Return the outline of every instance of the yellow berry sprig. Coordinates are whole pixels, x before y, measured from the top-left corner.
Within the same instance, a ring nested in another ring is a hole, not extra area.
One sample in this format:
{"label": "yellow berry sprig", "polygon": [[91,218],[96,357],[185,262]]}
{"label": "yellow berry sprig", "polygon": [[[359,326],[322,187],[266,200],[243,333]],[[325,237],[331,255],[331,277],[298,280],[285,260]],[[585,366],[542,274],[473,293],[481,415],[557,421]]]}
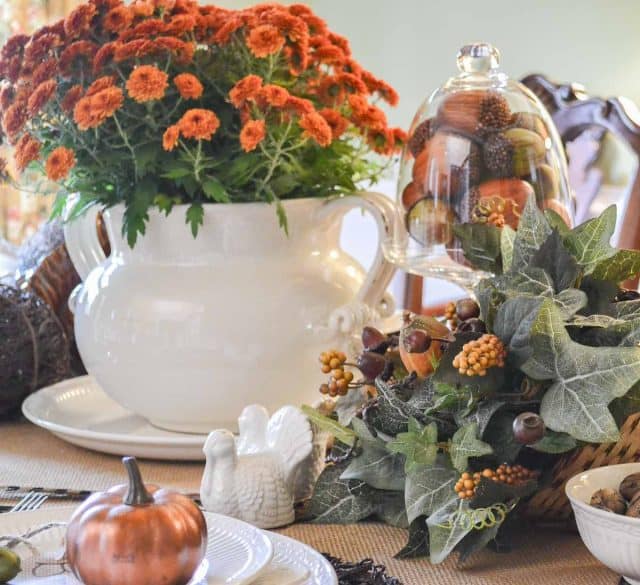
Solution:
{"label": "yellow berry sprig", "polygon": [[347,365],[347,358],[343,351],[331,350],[326,352],[321,353],[319,358],[321,365],[321,371],[326,374],[331,374],[329,382],[321,385],[319,390],[323,394],[327,394],[333,397],[347,395],[349,387],[354,378],[353,372],[349,371],[345,371],[345,365]]}
{"label": "yellow berry sprig", "polygon": [[494,470],[487,468],[480,472],[476,472],[472,473],[468,472],[462,473],[460,478],[453,488],[461,500],[474,498],[476,489],[483,478],[496,482],[500,482],[509,485],[519,485],[538,477],[538,473],[519,465],[512,466],[504,464]]}
{"label": "yellow berry sprig", "polygon": [[485,376],[488,368],[495,367],[505,367],[506,350],[502,342],[496,335],[490,334],[484,334],[479,338],[464,344],[462,350],[453,358],[453,366],[457,369],[460,374],[470,376]]}

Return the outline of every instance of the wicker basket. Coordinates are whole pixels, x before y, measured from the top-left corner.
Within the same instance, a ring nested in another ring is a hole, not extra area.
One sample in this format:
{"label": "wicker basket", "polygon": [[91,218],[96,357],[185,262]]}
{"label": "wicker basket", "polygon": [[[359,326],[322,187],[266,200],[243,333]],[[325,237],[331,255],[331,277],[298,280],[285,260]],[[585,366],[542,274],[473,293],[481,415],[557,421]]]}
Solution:
{"label": "wicker basket", "polygon": [[565,484],[572,477],[589,469],[616,464],[635,462],[640,460],[640,413],[635,413],[627,418],[621,429],[621,436],[618,442],[598,445],[588,445],[561,459],[552,469],[552,484],[538,492],[528,501],[522,512],[529,519],[540,522],[561,523],[565,524],[572,521],[572,511],[570,503],[565,494]]}

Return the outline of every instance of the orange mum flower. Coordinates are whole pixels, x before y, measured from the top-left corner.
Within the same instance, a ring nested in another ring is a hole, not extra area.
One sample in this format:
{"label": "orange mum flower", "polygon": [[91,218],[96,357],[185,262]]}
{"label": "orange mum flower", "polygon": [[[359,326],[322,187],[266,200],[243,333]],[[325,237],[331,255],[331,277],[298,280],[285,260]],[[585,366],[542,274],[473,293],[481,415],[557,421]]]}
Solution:
{"label": "orange mum flower", "polygon": [[347,98],[352,109],[352,119],[360,128],[372,130],[386,130],[387,122],[384,112],[375,106],[369,104],[365,97],[356,95],[352,95]]}
{"label": "orange mum flower", "polygon": [[368,89],[366,85],[357,75],[349,73],[340,73],[337,77],[338,83],[342,84],[345,89],[350,93],[363,94],[368,94]]}
{"label": "orange mum flower", "polygon": [[185,99],[197,99],[202,96],[204,89],[202,84],[197,77],[189,73],[183,73],[178,75],[174,79],[174,83],[181,97]]}
{"label": "orange mum flower", "polygon": [[294,96],[290,96],[287,101],[285,108],[292,111],[298,115],[302,115],[311,113],[315,111],[313,104],[310,100],[305,99]]}
{"label": "orange mum flower", "polygon": [[57,85],[55,80],[51,79],[40,84],[29,97],[27,104],[27,112],[29,117],[35,116],[48,102],[56,91]]}
{"label": "orange mum flower", "polygon": [[340,35],[330,32],[329,32],[327,36],[332,43],[340,48],[347,57],[351,56],[351,50],[349,42],[346,38]]}
{"label": "orange mum flower", "polygon": [[119,62],[136,57],[142,57],[157,51],[157,48],[153,41],[145,39],[139,39],[122,44],[118,44],[115,48],[113,56],[115,61]]}
{"label": "orange mum flower", "polygon": [[3,127],[6,134],[11,138],[20,132],[26,123],[27,119],[27,114],[26,109],[23,104],[16,103],[8,107],[3,116]]}
{"label": "orange mum flower", "polygon": [[317,90],[318,96],[321,102],[328,105],[334,105],[343,102],[346,96],[345,89],[335,76],[326,76],[320,82]]}
{"label": "orange mum flower", "polygon": [[168,151],[172,151],[177,145],[179,139],[180,133],[180,129],[178,125],[172,125],[166,129],[163,135],[163,142],[162,142],[164,150]]}
{"label": "orange mum flower", "polygon": [[262,85],[263,80],[259,76],[251,74],[245,77],[236,83],[229,93],[229,97],[232,104],[237,108],[242,107],[247,100],[255,99]]}
{"label": "orange mum flower", "polygon": [[53,58],[49,58],[36,67],[32,75],[31,82],[36,86],[45,81],[54,77],[57,73],[57,62]]}
{"label": "orange mum flower", "polygon": [[138,67],[131,73],[127,82],[126,87],[130,97],[138,102],[144,102],[162,99],[168,86],[168,75],[156,67],[151,65],[144,65]]}
{"label": "orange mum flower", "polygon": [[29,134],[25,132],[16,145],[14,153],[14,158],[17,170],[21,172],[32,162],[36,160],[40,157],[40,152],[41,144]]}
{"label": "orange mum flower", "polygon": [[174,37],[162,36],[156,38],[155,45],[160,49],[171,51],[176,57],[179,62],[184,64],[192,62],[195,51],[195,44],[191,42],[185,42]]}
{"label": "orange mum flower", "polygon": [[13,83],[16,83],[19,79],[22,68],[22,56],[15,56],[10,58],[4,58],[0,59],[0,76],[4,77]]}
{"label": "orange mum flower", "polygon": [[78,37],[89,30],[91,26],[91,22],[96,12],[96,7],[91,4],[81,4],[68,15],[64,22],[64,30],[68,37],[73,38]]}
{"label": "orange mum flower", "polygon": [[318,112],[313,112],[302,116],[299,122],[299,126],[304,130],[303,135],[314,140],[319,144],[324,147],[328,146],[332,140],[332,132],[331,128],[325,119]]}
{"label": "orange mum flower", "polygon": [[316,49],[313,54],[313,59],[319,62],[337,66],[343,65],[345,62],[345,55],[341,49],[332,45],[325,45]]}
{"label": "orange mum flower", "polygon": [[166,32],[167,26],[163,20],[158,18],[153,18],[142,21],[133,27],[133,28],[124,32],[119,35],[119,39],[123,41],[130,41],[136,39],[144,39],[151,40],[147,37],[154,37],[163,33]]}
{"label": "orange mum flower", "polygon": [[136,16],[147,17],[151,16],[154,12],[155,8],[154,3],[148,0],[134,0],[130,7]]}
{"label": "orange mum flower", "polygon": [[96,72],[103,68],[106,63],[114,58],[115,54],[117,50],[122,44],[118,42],[111,42],[105,44],[98,50],[93,58],[93,71]]}
{"label": "orange mum flower", "polygon": [[10,106],[15,96],[15,89],[11,85],[4,83],[0,89],[0,109],[4,111]]}
{"label": "orange mum flower", "polygon": [[61,146],[53,150],[47,158],[45,166],[46,173],[48,178],[53,181],[59,181],[65,179],[68,175],[71,169],[75,166],[76,162],[74,150]]}
{"label": "orange mum flower", "polygon": [[82,98],[83,94],[83,87],[80,85],[75,85],[69,89],[63,98],[61,102],[61,106],[62,110],[66,113],[72,112],[74,108],[78,101]]}
{"label": "orange mum flower", "polygon": [[216,44],[224,45],[229,42],[229,40],[234,32],[241,28],[244,24],[243,20],[239,16],[235,15],[230,17],[216,33],[213,39]]}
{"label": "orange mum flower", "polygon": [[88,61],[92,60],[98,51],[98,46],[90,41],[78,41],[73,43],[72,43],[63,50],[60,56],[59,63],[59,68],[63,75],[70,76],[73,68],[76,64],[80,63],[84,60]]}
{"label": "orange mum flower", "polygon": [[274,107],[284,107],[287,103],[290,94],[287,89],[273,84],[268,84],[260,89],[257,96],[258,100],[265,102],[268,105]]}
{"label": "orange mum flower", "polygon": [[74,119],[79,129],[83,131],[92,128],[98,127],[104,120],[113,115],[122,104],[124,100],[124,96],[122,90],[116,87],[109,87],[99,92],[92,96],[86,96],[80,99],[76,104],[74,108]]}
{"label": "orange mum flower", "polygon": [[134,19],[134,15],[131,9],[126,6],[121,5],[113,8],[103,17],[103,26],[105,30],[115,33],[122,31],[130,26]]}
{"label": "orange mum flower", "polygon": [[193,31],[196,25],[196,17],[190,14],[179,14],[172,17],[167,26],[166,31],[169,34],[179,36],[189,32]]}
{"label": "orange mum flower", "polygon": [[246,152],[253,151],[266,136],[266,126],[264,120],[251,120],[244,125],[239,136],[242,149]]}
{"label": "orange mum flower", "polygon": [[250,31],[246,39],[247,46],[254,55],[259,58],[264,58],[279,51],[285,45],[285,38],[275,26],[269,25],[260,25]]}
{"label": "orange mum flower", "polygon": [[49,51],[61,44],[61,38],[56,34],[52,33],[48,33],[33,39],[25,46],[24,59],[26,64],[33,66],[41,61]]}
{"label": "orange mum flower", "polygon": [[220,121],[214,112],[206,109],[191,109],[184,114],[178,123],[182,135],[186,138],[192,138],[200,140],[210,140],[213,135],[220,126]]}
{"label": "orange mum flower", "polygon": [[320,111],[319,113],[325,120],[331,128],[332,136],[334,140],[340,137],[345,132],[349,125],[349,121],[338,112],[331,109],[327,108]]}
{"label": "orange mum flower", "polygon": [[106,88],[113,87],[115,84],[116,78],[113,76],[104,76],[95,80],[88,88],[86,92],[86,96],[92,96]]}
{"label": "orange mum flower", "polygon": [[25,46],[29,41],[31,37],[25,34],[16,34],[9,38],[2,48],[0,55],[5,59],[9,59],[15,56],[21,56]]}
{"label": "orange mum flower", "polygon": [[399,96],[395,89],[385,82],[377,78],[367,71],[362,70],[361,75],[362,79],[371,93],[377,93],[388,103],[392,106],[396,106],[399,101]]}
{"label": "orange mum flower", "polygon": [[382,128],[373,130],[369,135],[369,145],[378,153],[384,155],[391,155],[396,148],[394,132],[390,129]]}

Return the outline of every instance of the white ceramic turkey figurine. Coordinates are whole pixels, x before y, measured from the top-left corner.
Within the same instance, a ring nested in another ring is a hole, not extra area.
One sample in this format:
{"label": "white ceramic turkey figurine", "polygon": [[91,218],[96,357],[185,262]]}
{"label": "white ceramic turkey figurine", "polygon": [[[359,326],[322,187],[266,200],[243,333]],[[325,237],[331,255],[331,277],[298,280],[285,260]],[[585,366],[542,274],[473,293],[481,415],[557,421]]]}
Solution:
{"label": "white ceramic turkey figurine", "polygon": [[292,523],[294,519],[294,504],[297,482],[301,468],[305,466],[313,450],[313,434],[309,421],[299,409],[289,406],[280,409],[270,419],[267,410],[256,404],[244,409],[239,421],[239,435],[237,440],[231,432],[224,430],[213,431],[208,437],[203,450],[206,457],[206,464],[201,487],[201,501],[205,510],[235,517],[262,528],[273,528]]}

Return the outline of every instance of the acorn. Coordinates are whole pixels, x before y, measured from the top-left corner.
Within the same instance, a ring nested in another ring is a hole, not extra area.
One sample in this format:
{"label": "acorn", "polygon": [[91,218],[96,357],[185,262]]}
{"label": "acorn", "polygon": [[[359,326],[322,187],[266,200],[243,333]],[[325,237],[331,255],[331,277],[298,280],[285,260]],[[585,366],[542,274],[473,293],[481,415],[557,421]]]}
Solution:
{"label": "acorn", "polygon": [[428,118],[420,123],[413,131],[407,143],[408,149],[415,158],[423,149],[426,141],[431,137],[433,129],[433,118]]}
{"label": "acorn", "polygon": [[605,488],[597,491],[593,494],[590,501],[590,505],[617,514],[625,514],[627,507],[627,503],[620,493],[613,489],[609,488]]}
{"label": "acorn", "polygon": [[467,320],[460,323],[457,327],[456,332],[467,332],[482,333],[486,333],[487,331],[486,323],[482,320],[478,318],[472,318]]}
{"label": "acorn", "polygon": [[388,336],[376,328],[369,326],[364,326],[361,337],[365,351],[372,351],[376,353],[384,354],[390,345],[390,340]]}
{"label": "acorn", "polygon": [[546,125],[542,119],[538,114],[527,112],[519,112],[512,115],[511,124],[516,127],[522,128],[536,132],[544,141],[550,136]]}
{"label": "acorn", "polygon": [[531,174],[532,170],[545,160],[546,149],[544,140],[537,134],[533,131],[522,128],[510,128],[503,132],[504,137],[510,142],[513,148],[512,161],[512,171],[515,176],[522,177]]}
{"label": "acorn", "polygon": [[630,501],[633,499],[636,494],[640,493],[640,473],[634,473],[624,478],[619,487],[619,491],[622,496],[626,499]]}
{"label": "acorn", "polygon": [[459,320],[464,321],[475,318],[479,317],[480,313],[480,307],[477,302],[470,298],[464,298],[466,299],[461,299],[456,302],[455,312]]}
{"label": "acorn", "polygon": [[437,116],[439,123],[461,132],[469,134],[481,134],[486,131],[504,128],[510,124],[512,115],[507,101],[502,95],[495,91],[479,90],[466,90],[456,92],[446,97],[439,108]]}
{"label": "acorn", "polygon": [[558,175],[554,169],[548,164],[542,164],[537,167],[534,170],[528,178],[528,180],[532,185],[539,200],[550,199],[556,199],[559,194],[559,180]]}
{"label": "acorn", "polygon": [[530,412],[524,412],[517,416],[513,422],[513,435],[516,442],[525,445],[531,445],[541,440],[545,433],[545,425],[543,420],[538,414]]}
{"label": "acorn", "polygon": [[[408,314],[407,318],[400,332],[399,349],[401,361],[409,373],[415,372],[418,376],[425,377],[434,371],[434,362],[438,360],[442,354],[443,348],[442,343],[454,340],[448,328],[436,319],[426,316],[416,316]],[[425,344],[430,338],[430,344]],[[415,335],[416,330],[421,333]]]}
{"label": "acorn", "polygon": [[424,245],[449,244],[453,241],[454,235],[453,228],[456,218],[454,210],[441,200],[437,201],[431,197],[425,197],[413,205],[408,211],[405,218],[407,231],[415,240]]}

